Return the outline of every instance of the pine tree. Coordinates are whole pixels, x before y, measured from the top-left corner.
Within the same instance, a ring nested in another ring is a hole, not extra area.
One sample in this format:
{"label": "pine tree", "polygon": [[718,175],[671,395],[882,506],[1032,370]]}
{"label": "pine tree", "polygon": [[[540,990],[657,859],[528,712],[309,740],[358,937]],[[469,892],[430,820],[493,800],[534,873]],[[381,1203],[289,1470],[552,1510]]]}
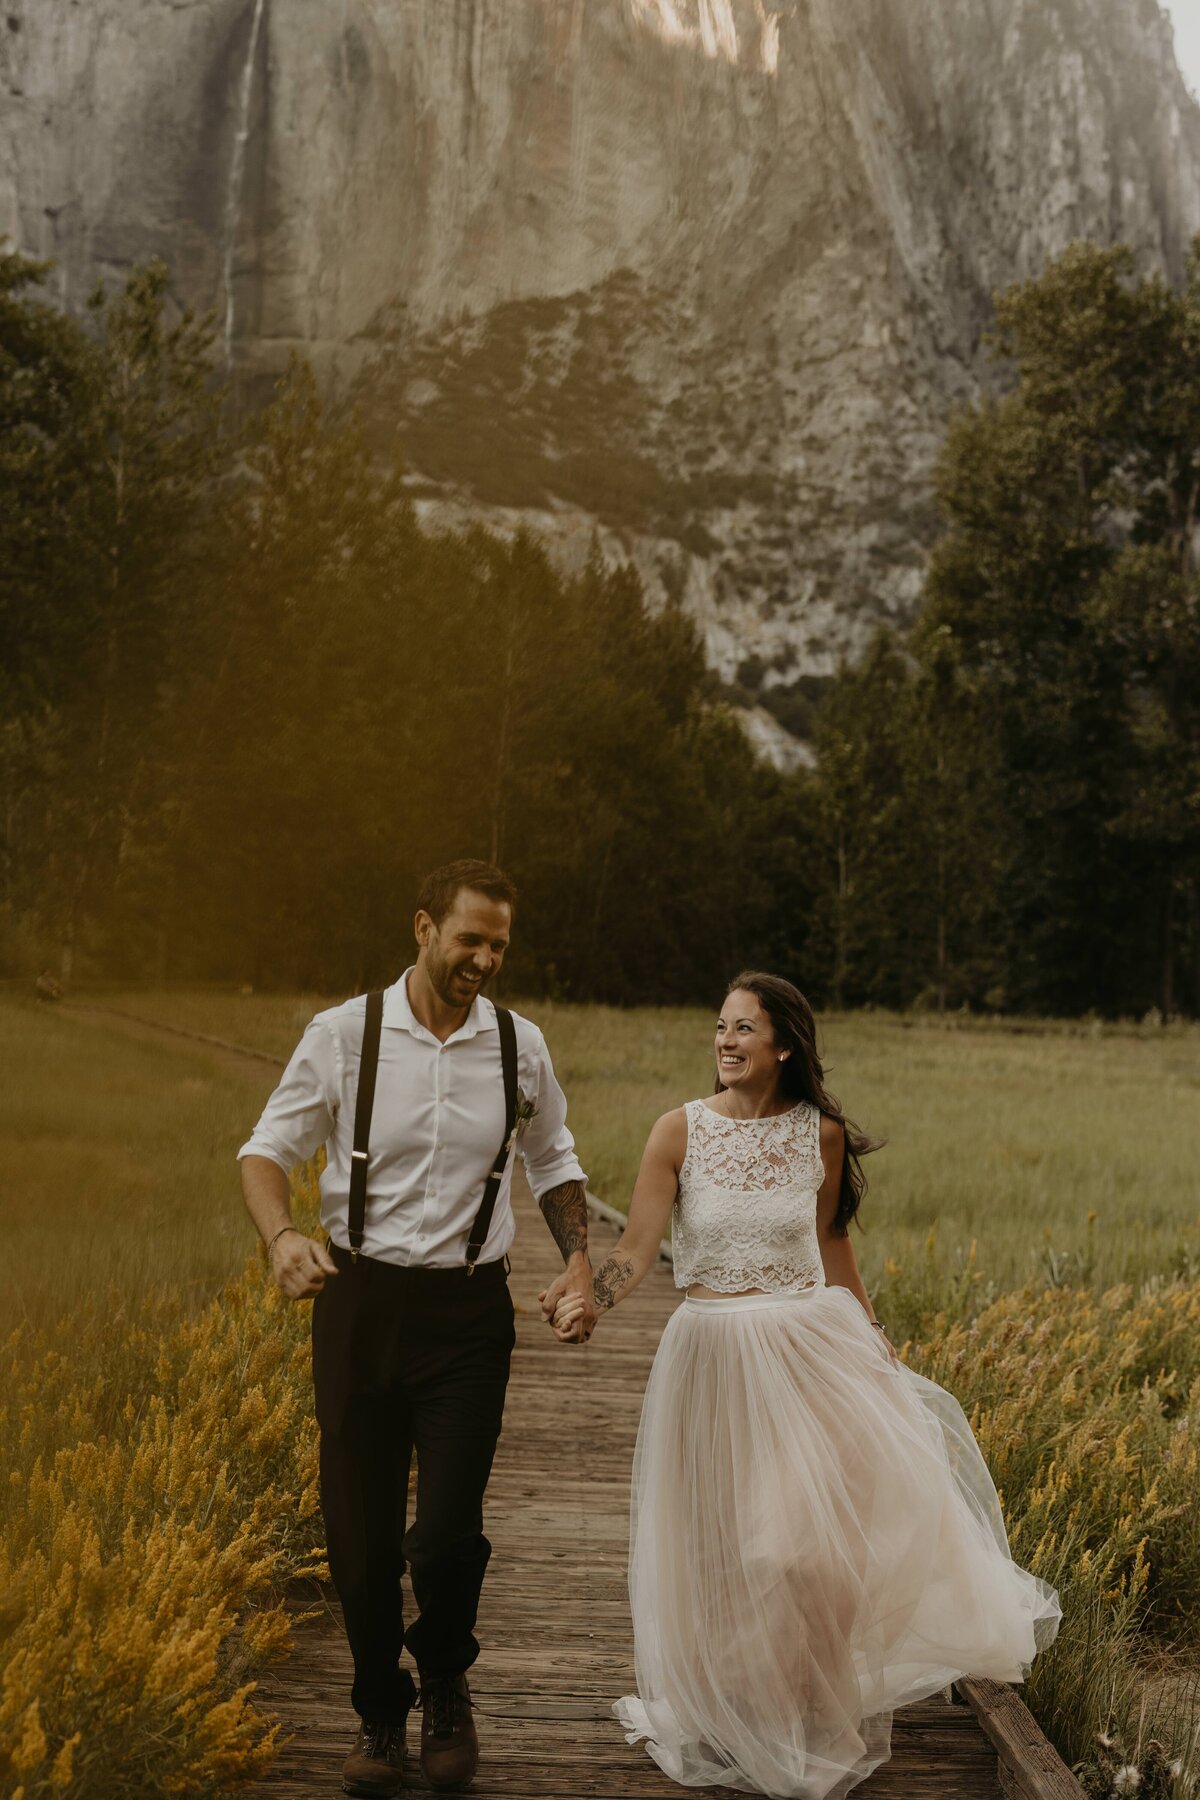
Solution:
{"label": "pine tree", "polygon": [[55,893],[62,975],[70,978],[80,927],[98,910],[130,860],[141,822],[159,805],[158,735],[171,674],[191,634],[200,522],[225,455],[220,433],[220,396],[212,380],[212,324],[187,312],[170,320],[166,270],[158,263],[134,272],[118,296],[93,295],[88,332],[56,318],[27,290],[45,271],[8,259],[3,317],[5,410],[19,414],[7,455],[21,466],[0,526],[12,555],[4,585],[3,632],[17,676],[9,697],[26,744],[37,737],[21,842],[12,853],[28,864],[35,841],[41,845],[40,879]]}
{"label": "pine tree", "polygon": [[1017,837],[1008,883],[1009,986],[1016,1003],[1063,1011],[1176,1005],[1178,952],[1194,975],[1200,958],[1195,926],[1200,868],[1200,796],[1197,791],[1197,593],[1193,556],[1200,474],[1200,318],[1196,259],[1187,293],[1177,296],[1157,277],[1135,283],[1129,251],[1076,244],[1039,278],[999,297],[995,348],[1016,374],[1011,391],[957,419],[939,466],[938,491],[949,529],[933,556],[928,588],[929,619],[947,630],[998,726],[1007,813]]}

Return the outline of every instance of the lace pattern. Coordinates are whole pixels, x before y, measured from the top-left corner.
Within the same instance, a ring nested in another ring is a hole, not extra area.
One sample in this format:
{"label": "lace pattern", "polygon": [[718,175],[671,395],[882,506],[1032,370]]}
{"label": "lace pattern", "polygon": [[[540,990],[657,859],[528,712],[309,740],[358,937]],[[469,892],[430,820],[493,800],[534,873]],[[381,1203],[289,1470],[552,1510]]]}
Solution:
{"label": "lace pattern", "polygon": [[687,1103],[688,1148],[680,1173],[673,1235],[675,1283],[682,1288],[697,1283],[726,1294],[757,1288],[770,1292],[794,1292],[825,1282],[816,1229],[816,1195],[825,1174],[820,1154],[820,1111],[805,1100],[786,1112],[766,1119],[737,1120],[715,1112],[700,1099]]}

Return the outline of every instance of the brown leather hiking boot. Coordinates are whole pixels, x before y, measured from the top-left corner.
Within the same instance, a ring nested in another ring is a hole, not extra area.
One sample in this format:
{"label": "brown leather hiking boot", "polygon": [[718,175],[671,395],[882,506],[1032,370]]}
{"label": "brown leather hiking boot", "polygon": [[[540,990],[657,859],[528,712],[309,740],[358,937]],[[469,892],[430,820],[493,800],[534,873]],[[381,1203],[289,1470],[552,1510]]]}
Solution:
{"label": "brown leather hiking boot", "polygon": [[354,1749],[343,1766],[342,1785],[344,1793],[357,1796],[393,1796],[401,1793],[403,1779],[403,1765],[406,1747],[406,1726],[362,1721]]}
{"label": "brown leather hiking boot", "polygon": [[479,1745],[473,1721],[469,1689],[465,1675],[422,1678],[419,1704],[422,1710],[421,1766],[429,1785],[438,1790],[462,1789],[469,1785],[478,1767]]}

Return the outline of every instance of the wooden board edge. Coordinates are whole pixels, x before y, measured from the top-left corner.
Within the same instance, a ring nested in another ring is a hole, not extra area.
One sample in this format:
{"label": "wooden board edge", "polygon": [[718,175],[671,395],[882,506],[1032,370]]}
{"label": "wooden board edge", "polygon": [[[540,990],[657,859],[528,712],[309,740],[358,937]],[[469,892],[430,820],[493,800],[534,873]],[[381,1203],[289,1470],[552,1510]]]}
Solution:
{"label": "wooden board edge", "polygon": [[1051,1744],[1013,1686],[984,1678],[963,1676],[953,1683],[954,1696],[970,1707],[997,1754],[1003,1788],[1017,1800],[1086,1800],[1086,1792]]}

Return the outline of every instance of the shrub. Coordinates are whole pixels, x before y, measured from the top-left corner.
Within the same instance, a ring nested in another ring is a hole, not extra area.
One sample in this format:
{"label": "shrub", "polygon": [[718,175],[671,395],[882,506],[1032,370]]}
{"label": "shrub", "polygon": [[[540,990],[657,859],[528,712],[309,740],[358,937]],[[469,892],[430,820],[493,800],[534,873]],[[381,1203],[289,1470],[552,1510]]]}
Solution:
{"label": "shrub", "polygon": [[[63,1791],[80,1800],[123,1800],[126,1795],[214,1796],[260,1776],[274,1756],[279,1729],[252,1705],[255,1672],[286,1649],[292,1620],[282,1601],[287,1580],[325,1574],[317,1488],[317,1437],[308,1393],[308,1309],[286,1301],[270,1279],[261,1253],[197,1316],[171,1320],[169,1299],[147,1303],[132,1320],[115,1295],[30,1345],[18,1331],[8,1340],[7,1402],[0,1416],[8,1477],[1,1502],[0,1623],[4,1676],[0,1705],[0,1786],[16,1800]],[[311,1216],[314,1192],[307,1183],[303,1203]]]}

